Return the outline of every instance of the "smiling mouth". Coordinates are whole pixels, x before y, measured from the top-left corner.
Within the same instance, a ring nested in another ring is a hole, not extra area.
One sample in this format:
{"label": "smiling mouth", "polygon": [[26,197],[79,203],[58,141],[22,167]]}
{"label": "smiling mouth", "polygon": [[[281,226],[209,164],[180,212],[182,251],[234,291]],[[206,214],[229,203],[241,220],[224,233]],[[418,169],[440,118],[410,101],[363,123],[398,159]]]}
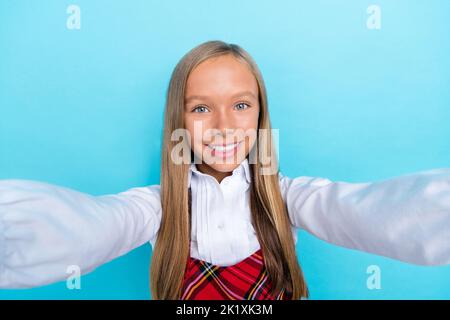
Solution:
{"label": "smiling mouth", "polygon": [[211,155],[214,156],[226,158],[227,157],[233,156],[241,145],[243,141],[239,141],[241,142],[226,144],[205,144],[205,146],[211,149]]}

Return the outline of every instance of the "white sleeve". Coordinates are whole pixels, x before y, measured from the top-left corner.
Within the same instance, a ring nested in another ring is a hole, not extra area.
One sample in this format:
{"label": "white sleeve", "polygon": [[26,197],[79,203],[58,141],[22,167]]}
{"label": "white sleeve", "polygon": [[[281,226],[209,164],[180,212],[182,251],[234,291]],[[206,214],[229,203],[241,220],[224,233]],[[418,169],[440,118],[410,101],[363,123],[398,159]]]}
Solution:
{"label": "white sleeve", "polygon": [[67,269],[71,265],[79,266],[81,274],[89,273],[99,266],[147,242],[156,235],[160,224],[161,210],[159,185],[133,188],[117,194],[94,196],[71,189],[42,182],[15,179],[13,180],[0,180],[0,288],[26,288],[40,286],[66,279],[69,275]]}
{"label": "white sleeve", "polygon": [[293,179],[279,174],[280,187],[292,224],[307,231],[321,239],[336,245],[380,255],[419,265],[441,265],[450,264],[450,168],[440,168],[403,175],[377,182],[351,183],[338,181],[334,182],[326,178],[302,176]]}

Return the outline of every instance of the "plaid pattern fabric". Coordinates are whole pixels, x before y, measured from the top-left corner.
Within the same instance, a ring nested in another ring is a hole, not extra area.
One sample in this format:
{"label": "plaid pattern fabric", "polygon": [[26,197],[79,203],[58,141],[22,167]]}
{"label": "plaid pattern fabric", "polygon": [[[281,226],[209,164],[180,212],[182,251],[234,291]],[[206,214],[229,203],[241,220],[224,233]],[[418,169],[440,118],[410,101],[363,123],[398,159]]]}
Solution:
{"label": "plaid pattern fabric", "polygon": [[250,256],[236,264],[229,266],[218,266],[205,261],[190,257],[188,260],[186,272],[185,271],[181,300],[290,300],[291,294],[283,289],[276,296],[270,295],[270,290],[271,286],[269,282],[264,263],[261,248]]}

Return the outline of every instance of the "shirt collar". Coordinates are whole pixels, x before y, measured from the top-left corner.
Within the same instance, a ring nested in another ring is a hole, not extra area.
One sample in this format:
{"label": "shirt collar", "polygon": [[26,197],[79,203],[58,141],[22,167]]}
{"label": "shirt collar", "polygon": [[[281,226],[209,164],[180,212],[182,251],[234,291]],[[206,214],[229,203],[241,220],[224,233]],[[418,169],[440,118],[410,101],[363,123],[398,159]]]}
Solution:
{"label": "shirt collar", "polygon": [[[234,169],[231,176],[236,176],[236,175],[245,179],[247,183],[251,183],[251,176],[249,164],[247,158],[245,158],[239,165],[239,166]],[[203,173],[199,171],[194,163],[191,163],[189,168],[188,177],[188,186],[190,186],[192,173],[201,176],[210,176],[210,175]]]}

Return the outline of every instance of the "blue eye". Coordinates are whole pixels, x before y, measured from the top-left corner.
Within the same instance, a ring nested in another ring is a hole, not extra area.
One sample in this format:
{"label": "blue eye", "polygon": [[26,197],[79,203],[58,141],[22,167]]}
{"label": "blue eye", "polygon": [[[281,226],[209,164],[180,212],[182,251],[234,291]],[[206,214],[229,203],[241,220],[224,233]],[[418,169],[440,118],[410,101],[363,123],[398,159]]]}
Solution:
{"label": "blue eye", "polygon": [[[206,112],[205,110],[209,110],[204,106],[199,106],[197,107],[192,110],[193,112],[202,113]],[[201,109],[204,111],[197,111],[195,110],[200,110]],[[206,111],[208,112],[210,111]]]}
{"label": "blue eye", "polygon": [[243,110],[249,108],[249,105],[246,103],[241,102],[243,103],[239,103],[234,107],[239,106],[246,106],[243,108],[238,108],[238,110]]}

